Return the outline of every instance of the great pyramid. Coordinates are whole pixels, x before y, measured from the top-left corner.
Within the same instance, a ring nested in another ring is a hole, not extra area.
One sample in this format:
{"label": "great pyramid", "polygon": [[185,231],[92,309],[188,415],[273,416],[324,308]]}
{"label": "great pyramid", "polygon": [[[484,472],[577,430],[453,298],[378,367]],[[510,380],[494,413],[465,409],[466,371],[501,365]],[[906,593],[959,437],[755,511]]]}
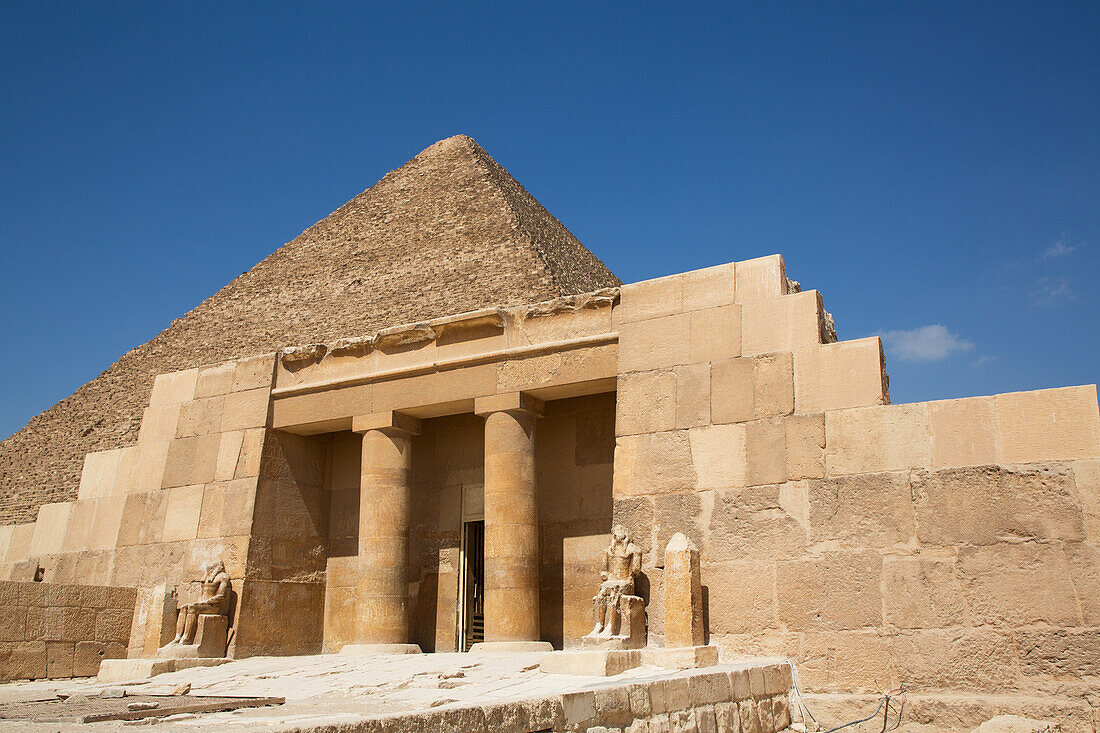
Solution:
{"label": "great pyramid", "polygon": [[493,305],[532,302],[619,284],[617,277],[471,138],[461,135],[437,142],[283,246],[183,316],[150,341],[127,352],[105,372],[30,421],[23,429],[0,443],[0,523],[33,521],[41,503],[75,500],[85,453],[121,447],[135,440],[155,375],[299,344],[357,335],[384,327]]}

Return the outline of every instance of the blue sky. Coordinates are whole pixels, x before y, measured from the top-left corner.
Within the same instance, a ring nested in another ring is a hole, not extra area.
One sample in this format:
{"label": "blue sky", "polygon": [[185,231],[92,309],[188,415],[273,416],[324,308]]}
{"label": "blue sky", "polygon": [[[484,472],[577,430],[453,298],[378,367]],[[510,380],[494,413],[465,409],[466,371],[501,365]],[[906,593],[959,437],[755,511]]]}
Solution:
{"label": "blue sky", "polygon": [[472,135],[624,280],[633,281],[775,252],[785,255],[791,277],[821,291],[843,339],[883,333],[895,402],[1097,382],[1100,260],[1100,3],[817,3],[501,5],[325,3],[18,3],[5,0],[0,5],[0,330],[6,358],[0,360],[0,436],[9,434],[320,218],[437,139],[461,132]]}

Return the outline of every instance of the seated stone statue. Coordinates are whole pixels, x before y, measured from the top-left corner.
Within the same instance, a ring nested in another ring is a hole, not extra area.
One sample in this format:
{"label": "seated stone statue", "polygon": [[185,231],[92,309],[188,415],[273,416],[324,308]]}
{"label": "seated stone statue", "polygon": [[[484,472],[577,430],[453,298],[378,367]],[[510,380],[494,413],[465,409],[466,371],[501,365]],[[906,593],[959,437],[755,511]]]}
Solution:
{"label": "seated stone statue", "polygon": [[202,565],[202,578],[197,581],[200,585],[200,599],[196,602],[185,604],[177,608],[176,637],[158,651],[158,657],[198,656],[224,656],[227,636],[231,584],[223,562],[216,561]]}
{"label": "seated stone statue", "polygon": [[584,645],[611,648],[640,648],[646,645],[646,631],[643,599],[635,595],[634,579],[641,571],[641,551],[631,540],[627,531],[621,524],[612,528],[612,539],[602,558],[601,585],[593,601],[594,628],[583,640]]}

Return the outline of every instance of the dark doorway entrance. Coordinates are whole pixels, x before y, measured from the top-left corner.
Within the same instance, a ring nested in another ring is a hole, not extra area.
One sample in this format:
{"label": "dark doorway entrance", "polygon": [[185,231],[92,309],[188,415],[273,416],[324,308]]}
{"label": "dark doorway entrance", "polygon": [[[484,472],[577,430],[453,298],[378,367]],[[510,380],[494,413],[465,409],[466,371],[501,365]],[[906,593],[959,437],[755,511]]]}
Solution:
{"label": "dark doorway entrance", "polygon": [[484,521],[466,521],[463,526],[462,547],[462,583],[461,592],[462,651],[468,651],[472,644],[484,641]]}

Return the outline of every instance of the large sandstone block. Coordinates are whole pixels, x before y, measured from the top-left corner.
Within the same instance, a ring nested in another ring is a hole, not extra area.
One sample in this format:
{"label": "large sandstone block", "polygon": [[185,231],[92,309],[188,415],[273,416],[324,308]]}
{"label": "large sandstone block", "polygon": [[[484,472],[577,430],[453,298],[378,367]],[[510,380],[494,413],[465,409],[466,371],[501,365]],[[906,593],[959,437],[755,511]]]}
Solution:
{"label": "large sandstone block", "polygon": [[690,362],[690,315],[685,313],[671,315],[640,322],[622,324],[619,330],[618,353],[618,373],[666,368]]}
{"label": "large sandstone block", "polygon": [[1091,543],[1070,542],[1066,544],[1065,550],[1072,580],[1081,611],[1084,624],[1090,626],[1100,626],[1100,548]]}
{"label": "large sandstone block", "polygon": [[798,507],[787,501],[783,485],[770,485],[715,492],[709,527],[709,536],[705,549],[709,563],[739,560],[760,560],[767,561],[801,557],[807,546],[807,531],[800,519]]}
{"label": "large sandstone block", "polygon": [[794,353],[794,389],[795,411],[799,413],[811,413],[824,411],[886,404],[889,400],[886,386],[884,358],[880,338],[873,337],[856,340],[798,348]]}
{"label": "large sandstone block", "polygon": [[759,355],[753,359],[753,417],[760,418],[791,414],[795,407],[793,365],[792,355],[788,351]]}
{"label": "large sandstone block", "polygon": [[677,380],[675,371],[669,370],[635,372],[620,375],[617,380],[616,403],[616,436],[667,431],[676,427],[677,397]]}
{"label": "large sandstone block", "polygon": [[739,306],[729,305],[691,312],[690,318],[690,344],[689,355],[692,362],[707,362],[737,357],[741,354],[741,311]]}
{"label": "large sandstone block", "polygon": [[777,563],[776,576],[777,616],[780,624],[790,629],[810,632],[864,628],[881,626],[883,622],[881,585],[882,571],[882,556],[876,552],[827,552],[822,557],[799,560],[782,560]]}
{"label": "large sandstone block", "polygon": [[220,481],[232,480],[235,476],[236,468],[240,457],[245,431],[231,431],[220,434],[214,472],[213,480]]}
{"label": "large sandstone block", "polygon": [[224,432],[266,426],[268,419],[270,396],[270,389],[259,388],[250,390],[232,393],[225,396],[221,412],[220,431]]}
{"label": "large sandstone block", "polygon": [[70,510],[62,548],[63,552],[82,552],[90,549],[91,537],[94,526],[94,517],[98,500],[72,502]]}
{"label": "large sandstone block", "polygon": [[958,557],[957,574],[972,622],[977,625],[1024,626],[1043,623],[1059,626],[1074,626],[1079,624],[1077,604],[1068,564],[1061,543],[1029,543],[1018,544],[1001,543],[982,547],[960,547]]}
{"label": "large sandstone block", "polygon": [[15,525],[0,525],[0,563],[4,563],[7,554],[15,527]]}
{"label": "large sandstone block", "polygon": [[789,480],[825,477],[825,419],[823,413],[806,415],[792,415],[785,420],[786,436],[786,472]]}
{"label": "large sandstone block", "polygon": [[616,439],[613,493],[614,498],[691,490],[696,487],[696,474],[692,459],[692,450],[687,431],[671,431],[635,436],[627,436]]}
{"label": "large sandstone block", "polygon": [[29,553],[30,557],[58,553],[62,551],[64,539],[72,504],[68,503],[49,503],[41,506],[34,527]]}
{"label": "large sandstone block", "polygon": [[1086,534],[1090,542],[1100,545],[1100,460],[1096,459],[1076,461],[1072,464],[1074,478],[1082,508]]}
{"label": "large sandstone block", "polygon": [[742,633],[761,633],[776,626],[775,568],[774,563],[763,563],[755,561],[720,562],[707,562],[703,568],[702,583],[708,589],[710,630],[711,634]]}
{"label": "large sandstone block", "polygon": [[809,516],[811,543],[832,542],[848,547],[886,547],[908,543],[915,537],[916,527],[910,489],[908,472],[853,475],[808,481],[809,489]]}
{"label": "large sandstone block", "polygon": [[827,476],[902,470],[926,466],[930,464],[930,446],[927,405],[920,403],[899,405],[867,407],[825,412]]}
{"label": "large sandstone block", "polygon": [[259,476],[264,442],[268,432],[262,428],[246,430],[243,440],[234,478],[241,479]]}
{"label": "large sandstone block", "polygon": [[708,362],[675,367],[675,427],[679,429],[704,426],[711,424],[711,366]]}
{"label": "large sandstone block", "polygon": [[183,438],[191,436],[196,436],[219,432],[221,426],[223,407],[227,398],[223,396],[218,396],[199,399],[183,403],[179,407],[179,413],[176,428],[176,433],[173,437]]}
{"label": "large sandstone block", "polygon": [[164,542],[191,540],[196,539],[203,499],[204,486],[200,484],[169,489],[167,503],[164,515],[164,524],[161,537]]}
{"label": "large sandstone block", "polygon": [[1079,540],[1084,539],[1084,525],[1075,494],[1072,474],[1066,466],[1057,464],[1040,464],[1031,466],[978,466],[913,472],[911,478],[918,537],[923,544],[940,545],[962,544],[985,545],[1025,538]]}
{"label": "large sandstone block", "polygon": [[[321,425],[333,421],[344,421],[346,430],[350,425],[350,417],[355,414],[369,414],[373,412],[373,402],[374,384],[365,384],[338,390],[329,390],[298,395],[284,396],[272,400],[272,427],[279,428],[316,423]],[[408,380],[399,380],[403,383]]]}
{"label": "large sandstone block", "polygon": [[955,559],[950,557],[885,556],[883,566],[885,623],[900,629],[942,628],[960,626],[965,623],[965,607],[955,576]]}
{"label": "large sandstone block", "polygon": [[213,433],[199,436],[195,449],[194,461],[191,469],[188,484],[201,484],[214,481],[216,476],[217,464],[219,458],[222,433]]}
{"label": "large sandstone block", "polygon": [[994,396],[994,407],[996,416],[998,457],[1001,462],[1008,463],[1066,459],[1095,458],[1100,457],[1100,412],[1097,405],[1097,391],[1095,385],[1003,394]]}
{"label": "large sandstone block", "polygon": [[[674,535],[678,533],[685,535],[696,547],[705,547],[705,531],[700,522],[703,516],[707,515],[713,502],[713,492],[702,492],[694,491],[680,494],[659,495],[652,498],[653,512],[651,526],[644,529],[643,533],[655,535],[654,545],[659,551],[666,546]],[[656,558],[656,566],[663,567],[664,559],[663,554]],[[603,547],[596,547],[594,556],[599,557]]]}
{"label": "large sandstone block", "polygon": [[52,679],[73,677],[73,670],[75,643],[52,641],[46,643],[46,666],[47,676]]}
{"label": "large sandstone block", "polygon": [[726,489],[747,485],[748,463],[746,429],[743,424],[729,424],[700,427],[687,431],[690,441],[690,457],[697,479],[690,488],[704,489]]}
{"label": "large sandstone block", "polygon": [[730,423],[746,421],[752,419],[755,413],[755,394],[753,358],[736,358],[714,362],[711,367],[711,415],[714,423]]}
{"label": "large sandstone block", "polygon": [[196,399],[218,396],[234,391],[234,383],[236,366],[236,362],[229,362],[199,368],[196,385],[195,394]]}
{"label": "large sandstone block", "polygon": [[198,368],[156,375],[150,399],[150,405],[158,405],[176,403],[182,403],[194,399],[198,375]]}
{"label": "large sandstone block", "polygon": [[1025,675],[1052,675],[1057,678],[1084,678],[1100,676],[1100,628],[1077,629],[1037,628],[1018,631],[1014,636],[1022,670]]}
{"label": "large sandstone block", "polygon": [[[181,429],[180,422],[181,410],[195,403],[187,402],[182,403],[154,404],[144,410],[138,441],[140,443],[147,443],[171,440],[177,436],[177,432]],[[188,425],[192,425],[194,408],[190,408],[186,411],[189,421]]]}
{"label": "large sandstone block", "polygon": [[653,319],[673,314],[733,304],[734,300],[735,265],[731,263],[671,276],[622,285],[620,289],[620,300],[613,312],[614,327],[621,329],[624,324]]}
{"label": "large sandstone block", "polygon": [[770,418],[743,423],[746,461],[745,476],[745,485],[779,484],[786,480],[786,432],[783,418]]}
{"label": "large sandstone block", "polygon": [[1011,633],[988,629],[946,629],[942,630],[920,630],[899,634],[893,638],[892,653],[899,683],[909,689],[948,689],[981,692],[998,692],[1016,687],[1019,680],[1019,666],[1013,646]]}
{"label": "large sandstone block", "polygon": [[78,493],[78,500],[89,500],[111,495],[122,454],[122,450],[113,450],[89,453],[85,457]]}
{"label": "large sandstone block", "polygon": [[643,562],[647,562],[649,554],[654,545],[652,539],[655,522],[655,507],[653,497],[615,497],[613,504],[612,527],[616,524],[621,524],[627,529],[634,541],[643,552]]}
{"label": "large sandstone block", "polygon": [[931,439],[931,467],[959,466],[997,463],[996,431],[994,412],[994,398],[990,397],[973,398],[928,402]]}
{"label": "large sandstone block", "polygon": [[125,497],[122,520],[119,531],[117,543],[118,547],[159,543],[164,523],[169,491],[165,490],[150,492],[130,494]]}
{"label": "large sandstone block", "polygon": [[134,492],[157,490],[161,487],[170,450],[173,440],[141,444],[123,449],[114,488],[114,495],[119,496]]}
{"label": "large sandstone block", "polygon": [[794,410],[793,371],[791,353],[779,352],[716,362],[712,365],[712,415],[714,423],[729,423],[790,414]]}
{"label": "large sandstone block", "polygon": [[170,441],[160,487],[165,489],[180,486],[184,486],[192,483],[191,478],[196,461],[196,457],[199,445],[199,437],[191,436]]}
{"label": "large sandstone block", "polygon": [[774,298],[789,294],[789,284],[785,270],[785,263],[781,255],[776,254],[738,262],[734,264],[736,281],[735,300],[740,303],[756,300]]}
{"label": "large sandstone block", "polygon": [[776,298],[742,302],[741,353],[746,356],[781,351],[790,351],[823,342],[824,314],[819,293],[814,290]]}
{"label": "large sandstone block", "polygon": [[273,352],[262,355],[241,359],[235,362],[233,387],[232,391],[238,392],[261,388],[269,389],[273,386],[276,356]]}
{"label": "large sandstone block", "polygon": [[12,531],[4,561],[8,563],[16,563],[26,560],[30,555],[36,523],[13,525]]}
{"label": "large sandstone block", "polygon": [[45,678],[47,671],[47,647],[44,641],[32,641],[7,644],[0,644],[0,680],[37,679]]}
{"label": "large sandstone block", "polygon": [[95,504],[95,509],[87,541],[87,547],[91,550],[113,550],[116,544],[125,503],[125,497],[119,496],[112,496],[100,499]]}

